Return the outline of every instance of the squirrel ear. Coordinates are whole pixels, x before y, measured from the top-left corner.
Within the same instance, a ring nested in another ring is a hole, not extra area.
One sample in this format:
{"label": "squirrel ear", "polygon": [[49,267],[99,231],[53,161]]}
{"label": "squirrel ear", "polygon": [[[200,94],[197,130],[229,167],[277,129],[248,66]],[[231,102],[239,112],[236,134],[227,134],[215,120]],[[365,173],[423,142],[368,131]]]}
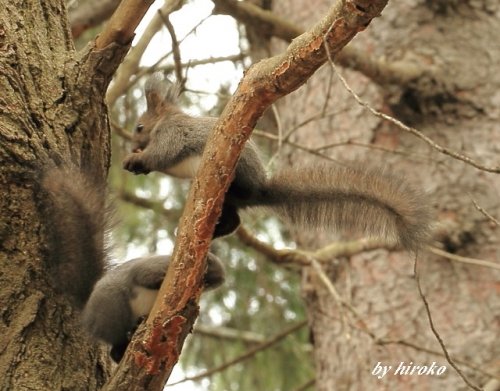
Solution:
{"label": "squirrel ear", "polygon": [[161,106],[163,101],[161,95],[155,90],[147,90],[145,91],[147,106],[147,110],[150,112],[156,112],[160,110],[158,110]]}
{"label": "squirrel ear", "polygon": [[179,83],[174,84],[160,73],[157,72],[150,76],[145,85],[145,93],[147,104],[147,110],[158,113],[162,111],[163,106],[170,105],[175,105],[181,90]]}
{"label": "squirrel ear", "polygon": [[145,95],[147,103],[147,111],[157,111],[161,106],[163,102],[163,95],[162,90],[165,83],[162,74],[158,72],[156,72],[147,79],[145,86]]}

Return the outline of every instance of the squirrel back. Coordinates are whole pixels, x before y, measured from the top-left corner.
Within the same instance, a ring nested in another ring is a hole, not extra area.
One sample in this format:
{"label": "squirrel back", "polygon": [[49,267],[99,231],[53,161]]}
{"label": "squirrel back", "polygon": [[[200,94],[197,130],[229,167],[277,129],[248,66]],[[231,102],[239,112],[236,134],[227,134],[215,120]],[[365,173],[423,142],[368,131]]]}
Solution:
{"label": "squirrel back", "polygon": [[63,168],[53,168],[45,171],[42,176],[41,185],[43,200],[41,210],[47,229],[49,244],[49,268],[58,292],[70,295],[79,307],[83,307],[89,296],[95,283],[103,274],[107,261],[108,248],[105,238],[109,228],[109,209],[106,204],[105,184],[96,182],[77,169]]}
{"label": "squirrel back", "polygon": [[[152,308],[160,287],[170,263],[170,256],[147,256],[122,263],[110,270],[97,282],[91,295],[82,313],[82,323],[88,332],[96,338],[112,345],[111,356],[116,362],[120,361],[135,330],[142,320],[147,317]],[[214,289],[224,282],[225,274],[222,262],[213,254],[209,253],[207,257],[207,264],[203,282],[204,290]]]}

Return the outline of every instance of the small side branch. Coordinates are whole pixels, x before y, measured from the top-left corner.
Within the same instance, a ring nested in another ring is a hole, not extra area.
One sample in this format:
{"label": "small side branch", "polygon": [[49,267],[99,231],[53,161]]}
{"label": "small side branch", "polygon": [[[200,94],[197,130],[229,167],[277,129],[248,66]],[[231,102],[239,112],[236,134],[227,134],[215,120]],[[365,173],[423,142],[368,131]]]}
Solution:
{"label": "small side branch", "polygon": [[150,42],[153,37],[163,26],[163,22],[160,15],[166,16],[179,8],[182,4],[182,0],[168,0],[155,16],[154,16],[136,45],[131,49],[129,54],[121,66],[112,86],[108,91],[106,97],[108,105],[112,105],[127,89],[130,85],[128,80],[138,71],[140,61]]}
{"label": "small side branch", "polygon": [[483,171],[495,173],[500,173],[500,166],[486,166],[472,158],[438,144],[430,138],[417,129],[407,125],[393,117],[377,110],[361,99],[359,95],[351,88],[343,76],[339,72],[333,60],[334,56],[333,52],[328,54],[330,65],[340,80],[346,90],[353,96],[357,103],[371,112],[375,116],[392,123],[401,129],[417,137],[434,149],[443,154],[463,162]]}
{"label": "small side branch", "polygon": [[414,274],[419,294],[424,304],[425,309],[428,319],[430,327],[432,331],[439,343],[448,362],[455,370],[467,385],[472,389],[478,391],[482,390],[479,387],[471,383],[471,382],[464,374],[461,370],[456,364],[449,354],[447,349],[440,335],[435,327],[432,316],[430,310],[429,304],[423,292],[418,271],[418,259],[416,255],[414,265]]}
{"label": "small side branch", "polygon": [[129,45],[131,42],[135,34],[135,30],[151,5],[153,4],[154,0],[123,0],[112,15],[102,33],[96,38],[95,46],[97,50],[103,49],[109,45],[115,43],[122,45]]}
{"label": "small side branch", "polygon": [[473,203],[476,209],[497,226],[500,226],[500,221],[494,217],[490,214],[483,208],[474,200],[472,200]]}
{"label": "small side branch", "polygon": [[273,262],[280,265],[290,265],[311,266],[311,258],[320,263],[325,263],[329,262],[333,259],[341,257],[350,257],[363,252],[373,250],[385,248],[389,250],[394,249],[394,246],[389,246],[380,240],[372,239],[363,239],[345,242],[336,242],[326,246],[313,252],[298,250],[276,249],[272,246],[266,243],[261,241],[247,231],[244,227],[240,226],[237,231],[238,238],[243,243],[253,248],[270,259]]}
{"label": "small side branch", "polygon": [[299,330],[303,327],[307,325],[307,321],[302,321],[284,330],[268,340],[247,351],[241,355],[218,366],[203,372],[197,375],[188,377],[174,383],[169,384],[168,386],[172,386],[189,381],[198,381],[204,378],[212,375],[251,358],[255,356],[258,353],[271,347],[279,342],[289,335]]}

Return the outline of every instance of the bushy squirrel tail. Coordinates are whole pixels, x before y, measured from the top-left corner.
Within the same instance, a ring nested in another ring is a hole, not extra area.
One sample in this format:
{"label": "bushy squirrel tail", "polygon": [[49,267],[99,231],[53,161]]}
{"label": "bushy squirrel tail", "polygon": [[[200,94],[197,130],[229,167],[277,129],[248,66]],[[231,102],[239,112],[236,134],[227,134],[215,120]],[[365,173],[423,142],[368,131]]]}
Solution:
{"label": "bushy squirrel tail", "polygon": [[49,267],[58,291],[64,294],[69,294],[78,306],[82,307],[90,295],[95,282],[102,276],[107,263],[108,246],[106,238],[110,228],[110,209],[106,201],[106,187],[104,183],[98,183],[85,175],[77,169],[61,168],[47,169],[42,175],[41,184],[43,202],[42,212],[48,233],[50,260]]}
{"label": "bushy squirrel tail", "polygon": [[295,169],[285,169],[269,179],[259,198],[261,203],[272,209],[275,213],[296,225],[307,228],[329,228],[339,231],[352,231],[395,241],[408,250],[415,251],[429,240],[431,215],[430,202],[425,194],[410,186],[408,182],[397,176],[388,173],[382,168],[370,168],[358,165],[354,167],[341,167],[323,164]]}

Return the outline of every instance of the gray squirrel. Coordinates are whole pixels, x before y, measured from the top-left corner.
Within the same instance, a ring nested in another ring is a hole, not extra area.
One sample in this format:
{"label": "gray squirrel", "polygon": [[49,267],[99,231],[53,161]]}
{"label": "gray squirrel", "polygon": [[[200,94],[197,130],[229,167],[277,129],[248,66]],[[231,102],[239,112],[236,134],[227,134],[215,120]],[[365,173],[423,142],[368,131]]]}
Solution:
{"label": "gray squirrel", "polygon": [[[381,168],[369,168],[355,164],[349,168],[323,164],[315,164],[297,169],[283,169],[268,178],[254,143],[246,143],[236,167],[235,177],[228,190],[219,220],[215,228],[214,237],[226,235],[234,231],[241,222],[237,210],[252,207],[265,207],[297,226],[308,228],[332,228],[338,230],[350,230],[372,235],[392,238],[405,248],[415,252],[429,237],[431,215],[430,208],[426,195],[414,188],[397,176],[391,175]],[[147,110],[139,119],[133,135],[132,152],[125,157],[122,167],[136,174],[146,174],[155,171],[182,178],[192,178],[196,173],[207,138],[218,119],[211,117],[191,117],[179,108],[177,101],[180,91],[180,86],[164,79],[161,74],[155,73],[146,81],[145,88]]]}
{"label": "gray squirrel", "polygon": [[[170,260],[170,256],[149,256],[125,262],[113,268],[109,268],[107,241],[105,237],[110,228],[111,212],[105,201],[105,185],[97,183],[77,169],[61,168],[45,170],[41,183],[41,191],[38,196],[40,203],[40,208],[47,230],[50,255],[49,260],[50,275],[54,276],[54,285],[59,293],[68,295],[78,308],[82,309],[82,325],[95,338],[112,345],[110,355],[117,363],[122,357],[133,333],[138,325],[149,313],[154,303],[159,288],[165,276]],[[224,269],[221,261],[214,255],[209,253],[207,259],[207,268],[203,280],[205,290],[216,288],[224,282]]]}
{"label": "gray squirrel", "polygon": [[[119,362],[124,354],[133,333],[139,324],[151,311],[170,261],[170,256],[149,256],[131,260],[117,266],[106,273],[96,284],[83,310],[82,318],[84,327],[95,337],[112,345],[110,354],[114,361]],[[204,290],[213,289],[224,283],[224,269],[220,260],[214,255],[209,252],[207,260],[207,270],[204,276]]]}

